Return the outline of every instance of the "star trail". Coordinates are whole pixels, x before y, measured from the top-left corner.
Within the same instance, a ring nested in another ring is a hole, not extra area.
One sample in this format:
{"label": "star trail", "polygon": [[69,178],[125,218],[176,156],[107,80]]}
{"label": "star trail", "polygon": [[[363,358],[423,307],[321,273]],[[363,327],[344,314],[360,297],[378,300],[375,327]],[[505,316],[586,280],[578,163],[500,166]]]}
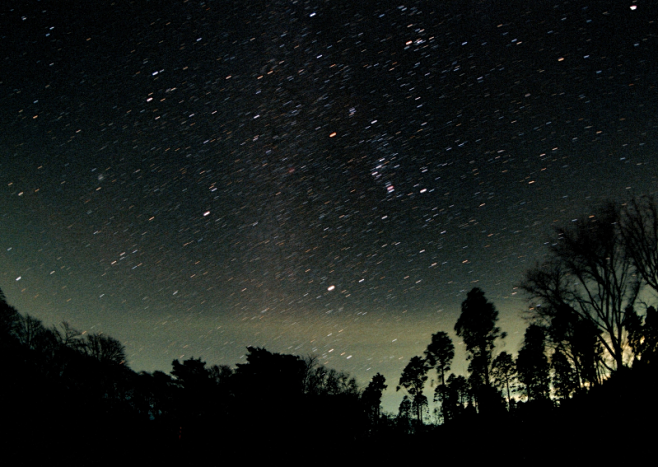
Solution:
{"label": "star trail", "polygon": [[501,327],[510,334],[506,350],[516,352],[527,301],[516,288],[524,271],[542,258],[554,226],[570,222],[610,198],[622,203],[632,195],[656,193],[658,181],[655,162],[657,131],[656,3],[615,1],[415,1],[411,2],[337,1],[126,1],[43,1],[4,3],[0,10],[0,197],[0,285],[10,303],[50,325],[66,320],[79,329],[105,332],[123,341],[133,370],[169,370],[173,358],[201,357],[211,363],[234,364],[244,357],[247,344],[296,355],[316,355],[329,366],[351,372],[363,384],[379,371],[395,382],[408,359],[421,353],[433,332],[452,331],[467,290],[479,286],[501,311]]}

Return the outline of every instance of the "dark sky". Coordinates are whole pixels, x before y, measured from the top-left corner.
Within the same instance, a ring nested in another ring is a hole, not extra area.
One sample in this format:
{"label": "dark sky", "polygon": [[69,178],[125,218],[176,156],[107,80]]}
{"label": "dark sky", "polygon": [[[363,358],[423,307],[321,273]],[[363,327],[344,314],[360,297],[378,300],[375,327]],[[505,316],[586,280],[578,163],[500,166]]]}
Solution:
{"label": "dark sky", "polygon": [[[656,2],[511,0],[421,1],[144,1],[23,0],[2,2],[0,9],[0,286],[14,306],[53,325],[65,319],[81,330],[106,332],[124,342],[133,370],[170,370],[173,358],[200,357],[211,363],[239,363],[248,344],[300,355],[316,354],[329,366],[354,374],[362,385],[380,371],[393,388],[409,358],[422,352],[434,331],[452,331],[467,291],[478,285],[500,310],[501,327],[510,333],[505,350],[517,351],[525,299],[514,290],[526,269],[542,258],[553,227],[589,213],[607,198],[622,202],[632,195],[658,191],[656,160],[658,136],[658,7]],[[463,371],[462,352],[454,368]]]}

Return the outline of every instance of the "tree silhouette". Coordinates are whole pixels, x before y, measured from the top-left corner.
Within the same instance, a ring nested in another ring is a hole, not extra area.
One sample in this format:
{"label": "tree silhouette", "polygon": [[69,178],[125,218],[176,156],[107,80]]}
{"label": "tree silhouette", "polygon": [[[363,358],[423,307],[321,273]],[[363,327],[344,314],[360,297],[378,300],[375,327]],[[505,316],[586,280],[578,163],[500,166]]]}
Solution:
{"label": "tree silhouette", "polygon": [[549,344],[555,351],[564,355],[572,367],[574,376],[579,388],[587,388],[600,384],[604,372],[603,357],[603,348],[599,341],[601,332],[591,321],[584,320],[574,313],[556,313],[550,320],[548,331]]}
{"label": "tree silhouette", "polygon": [[218,386],[227,384],[233,375],[234,371],[230,366],[226,365],[211,365],[208,369],[209,378]]}
{"label": "tree silhouette", "polygon": [[635,198],[630,201],[621,212],[620,221],[620,230],[623,241],[624,249],[626,254],[645,283],[658,292],[658,207],[654,198],[648,197]]}
{"label": "tree silhouette", "polygon": [[546,354],[545,335],[545,331],[541,326],[534,324],[530,324],[525,332],[523,345],[519,352],[517,359],[517,368],[519,379],[523,385],[525,393],[529,400],[545,400],[549,398],[550,377],[548,360]]}
{"label": "tree silhouette", "polygon": [[19,342],[23,345],[33,350],[42,349],[46,345],[46,341],[51,339],[53,337],[43,325],[42,321],[28,314],[20,315],[18,322],[18,329],[17,331]]}
{"label": "tree silhouette", "polygon": [[450,370],[451,363],[454,357],[454,346],[451,339],[446,332],[440,331],[432,335],[431,343],[429,344],[424,353],[426,357],[426,362],[428,366],[435,369],[442,385],[445,385],[445,373]]}
{"label": "tree silhouette", "polygon": [[395,389],[399,391],[400,387],[404,387],[413,399],[412,401],[418,422],[422,423],[422,410],[427,401],[426,397],[423,394],[424,385],[427,379],[427,367],[424,360],[418,356],[414,356],[405,367],[399,381],[399,386]]}
{"label": "tree silhouette", "polygon": [[81,338],[83,333],[71,327],[68,322],[65,321],[61,323],[59,327],[54,327],[53,331],[57,340],[61,345],[74,349],[79,349],[81,345],[85,345],[84,344]]}
{"label": "tree silhouette", "polygon": [[467,358],[470,362],[469,367],[473,388],[483,387],[487,388],[491,387],[490,371],[495,339],[504,338],[506,334],[500,332],[500,328],[495,325],[498,319],[498,313],[494,305],[486,299],[482,290],[476,287],[469,292],[461,307],[461,314],[455,326],[456,334],[463,339],[467,352]]}
{"label": "tree silhouette", "polygon": [[654,307],[651,306],[647,309],[642,330],[643,332],[643,337],[641,347],[641,358],[644,363],[648,365],[652,363],[656,363],[658,360],[658,313]]}
{"label": "tree silhouette", "polygon": [[424,353],[426,357],[425,361],[427,366],[436,370],[441,385],[435,389],[435,399],[438,398],[441,402],[442,408],[444,404],[444,395],[446,391],[445,373],[449,371],[454,355],[454,346],[451,339],[446,332],[440,331],[432,335],[432,339]]}
{"label": "tree silhouette", "polygon": [[85,353],[90,356],[95,358],[101,362],[122,365],[126,363],[127,358],[125,352],[125,348],[121,342],[110,336],[99,333],[86,334],[84,339],[83,348]]}
{"label": "tree silhouette", "polygon": [[631,309],[627,310],[626,315],[627,326],[629,330],[629,343],[635,355],[634,365],[646,366],[658,361],[658,313],[654,307],[651,306],[647,308],[644,319]]}
{"label": "tree silhouette", "polygon": [[557,228],[557,240],[550,248],[550,259],[543,264],[527,271],[521,286],[532,298],[541,302],[538,306],[533,307],[532,312],[536,317],[548,322],[560,315],[570,315],[563,321],[575,323],[581,320],[592,324],[598,330],[597,339],[610,358],[602,361],[610,371],[625,366],[624,352],[627,347],[627,333],[624,322],[625,309],[634,303],[639,293],[640,282],[634,273],[634,266],[625,256],[622,238],[619,229],[620,211],[613,204],[607,204],[593,215],[575,222],[572,226]]}
{"label": "tree silhouette", "polygon": [[514,360],[513,356],[505,351],[503,351],[494,359],[491,372],[494,384],[496,387],[506,391],[508,408],[511,408],[511,392],[514,388],[514,384],[517,374],[516,363]]}
{"label": "tree silhouette", "polygon": [[412,403],[409,399],[405,394],[398,408],[397,423],[399,427],[401,427],[404,432],[407,433],[410,431],[411,425]]}
{"label": "tree silhouette", "polygon": [[435,389],[434,401],[441,401],[441,409],[440,414],[444,423],[456,419],[464,412],[464,408],[469,400],[469,386],[467,380],[462,376],[458,376],[451,374],[446,380],[446,385],[438,385]]}
{"label": "tree silhouette", "polygon": [[[173,359],[171,373],[176,384],[175,401],[172,408],[179,423],[180,437],[186,441],[198,439],[204,435],[205,426],[207,422],[205,415],[211,412],[211,407],[215,406],[213,394],[216,387],[211,377],[211,373],[206,364],[201,358],[190,358],[181,362]],[[161,383],[164,378],[160,377]]]}
{"label": "tree silhouette", "polygon": [[18,325],[20,317],[16,309],[4,302],[0,302],[0,334],[4,343],[10,339],[15,341],[17,338]]}
{"label": "tree silhouette", "polygon": [[464,407],[471,402],[471,393],[469,384],[465,377],[461,375],[457,376],[452,373],[448,379],[448,384],[452,390],[454,390],[457,397],[456,402],[460,407]]}
{"label": "tree silhouette", "polygon": [[182,387],[188,389],[194,389],[205,386],[210,380],[210,372],[206,367],[206,363],[199,358],[189,358],[181,363],[177,359],[172,361],[172,369],[171,373],[175,378],[177,383]]}
{"label": "tree silhouette", "polygon": [[314,396],[322,396],[346,394],[354,396],[358,395],[359,391],[356,380],[347,373],[328,368],[318,363],[318,358],[315,356],[308,356],[303,361],[304,365],[303,380],[303,390],[304,394]]}
{"label": "tree silhouette", "polygon": [[18,336],[18,332],[20,327],[21,317],[17,310],[6,302],[4,294],[0,289],[0,348],[5,355],[15,355],[20,346]]}
{"label": "tree silhouette", "polygon": [[[304,394],[304,386],[306,370],[306,366],[303,360],[297,356],[270,352],[264,348],[254,347],[248,347],[246,358],[247,362],[238,364],[234,377],[234,390],[245,410],[249,410],[254,417],[266,410],[272,413],[268,423],[274,423],[276,417],[280,418],[279,422],[294,423],[294,417],[298,415],[301,410],[299,403]],[[297,411],[297,415],[293,415],[293,411]]]}
{"label": "tree silhouette", "polygon": [[568,358],[561,350],[556,349],[551,357],[551,368],[553,372],[552,382],[556,397],[562,400],[569,399],[580,386],[576,372],[570,363]]}
{"label": "tree silhouette", "polygon": [[387,387],[385,383],[385,377],[379,373],[376,373],[368,385],[363,392],[361,397],[366,409],[366,411],[372,423],[378,424],[381,414],[381,400],[383,392]]}

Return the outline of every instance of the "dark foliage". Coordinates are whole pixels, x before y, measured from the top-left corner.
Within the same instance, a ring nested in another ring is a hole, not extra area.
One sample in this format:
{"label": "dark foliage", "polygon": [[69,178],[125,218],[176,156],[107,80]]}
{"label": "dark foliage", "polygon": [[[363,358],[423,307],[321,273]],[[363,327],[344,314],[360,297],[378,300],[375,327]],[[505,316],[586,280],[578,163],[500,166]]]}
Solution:
{"label": "dark foliage", "polygon": [[361,395],[361,399],[367,414],[368,418],[373,429],[377,429],[381,422],[381,401],[383,392],[387,387],[385,377],[378,372],[372,379]]}
{"label": "dark foliage", "polygon": [[[3,410],[3,440],[7,442],[6,457],[20,453],[31,465],[47,459],[49,454],[62,449],[76,453],[76,465],[112,465],[125,455],[135,462],[152,463],[163,465],[184,465],[197,462],[213,465],[220,462],[208,448],[219,441],[244,454],[243,460],[257,462],[273,456],[300,460],[311,454],[315,440],[321,439],[328,443],[351,444],[375,433],[367,427],[381,420],[379,406],[385,385],[383,376],[377,374],[363,399],[355,380],[344,373],[324,368],[313,359],[304,360],[296,356],[273,353],[261,348],[247,348],[246,361],[234,370],[226,366],[209,366],[199,358],[172,362],[171,376],[162,372],[136,373],[126,365],[125,350],[119,341],[102,334],[84,335],[65,323],[54,329],[47,328],[36,318],[19,313],[6,303],[3,294],[0,303],[0,348],[7,357],[0,394],[6,409],[17,406],[21,411]],[[37,443],[39,452],[29,448]]]}
{"label": "dark foliage", "polygon": [[427,399],[423,392],[424,385],[427,380],[427,367],[425,362],[421,357],[415,356],[409,362],[404,369],[399,381],[399,385],[396,390],[404,388],[411,397],[411,401],[417,422],[422,423],[423,414],[423,410],[427,404]]}
{"label": "dark foliage", "polygon": [[522,347],[519,352],[517,360],[517,371],[525,393],[529,401],[536,401],[549,400],[550,373],[548,359],[546,355],[545,334],[545,329],[535,324],[531,324],[525,331],[524,342]]}
{"label": "dark foliage", "polygon": [[498,405],[499,397],[495,397],[490,374],[493,360],[493,351],[496,339],[505,337],[506,333],[501,333],[500,328],[496,326],[498,319],[498,312],[493,304],[486,299],[482,290],[476,287],[471,290],[462,304],[462,310],[455,327],[456,334],[463,339],[466,346],[470,374],[469,381],[479,409],[486,411]]}

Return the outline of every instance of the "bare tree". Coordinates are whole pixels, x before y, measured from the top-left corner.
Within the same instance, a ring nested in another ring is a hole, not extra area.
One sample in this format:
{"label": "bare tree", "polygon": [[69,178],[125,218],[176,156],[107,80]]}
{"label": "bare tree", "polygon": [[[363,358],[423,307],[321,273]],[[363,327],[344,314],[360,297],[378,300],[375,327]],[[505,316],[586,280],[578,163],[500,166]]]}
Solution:
{"label": "bare tree", "polygon": [[124,364],[126,361],[125,347],[118,340],[100,333],[87,334],[83,348],[85,353],[103,362],[119,364]]}
{"label": "bare tree", "polygon": [[355,395],[359,395],[360,391],[355,379],[345,372],[340,372],[333,369],[329,369],[319,363],[318,357],[309,355],[304,360],[303,390],[304,394],[317,396],[346,394]]}
{"label": "bare tree", "polygon": [[623,240],[626,255],[635,267],[645,283],[658,292],[658,207],[652,197],[633,198],[621,212],[620,230]]}
{"label": "bare tree", "polygon": [[73,349],[77,349],[83,344],[81,339],[82,333],[76,329],[71,327],[69,323],[65,321],[61,322],[59,327],[53,327],[52,330],[59,344],[60,344]]}
{"label": "bare tree", "polygon": [[590,323],[597,329],[596,337],[610,358],[604,362],[609,371],[623,367],[628,335],[625,325],[625,310],[636,301],[641,285],[635,274],[635,266],[626,258],[619,225],[620,210],[610,202],[592,215],[579,220],[571,226],[556,229],[557,239],[549,249],[550,259],[526,272],[521,288],[539,303],[531,309],[534,316],[548,323],[562,315],[570,316],[574,322],[580,320]]}
{"label": "bare tree", "polygon": [[20,316],[17,310],[6,302],[5,294],[0,289],[0,337],[3,339],[2,344],[7,344],[7,339],[16,340],[18,337],[18,331],[20,327]]}
{"label": "bare tree", "polygon": [[42,350],[50,336],[47,329],[43,325],[42,321],[28,314],[23,315],[19,315],[19,329],[18,334],[19,342],[33,350]]}

